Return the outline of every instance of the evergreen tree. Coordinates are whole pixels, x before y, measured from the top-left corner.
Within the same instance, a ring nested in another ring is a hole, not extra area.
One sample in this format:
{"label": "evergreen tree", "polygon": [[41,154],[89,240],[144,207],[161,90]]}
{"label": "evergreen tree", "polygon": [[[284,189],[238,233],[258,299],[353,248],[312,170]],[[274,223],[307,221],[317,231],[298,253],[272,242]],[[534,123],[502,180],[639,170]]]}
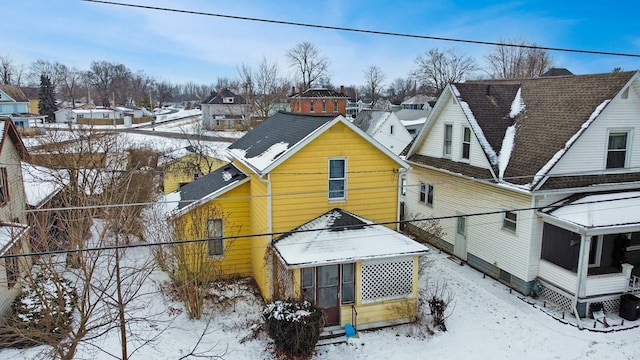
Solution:
{"label": "evergreen tree", "polygon": [[55,111],[57,111],[57,106],[55,102],[55,97],[54,90],[51,83],[49,75],[42,74],[40,77],[39,100],[38,110],[41,115],[47,115],[47,121],[52,123],[55,119]]}

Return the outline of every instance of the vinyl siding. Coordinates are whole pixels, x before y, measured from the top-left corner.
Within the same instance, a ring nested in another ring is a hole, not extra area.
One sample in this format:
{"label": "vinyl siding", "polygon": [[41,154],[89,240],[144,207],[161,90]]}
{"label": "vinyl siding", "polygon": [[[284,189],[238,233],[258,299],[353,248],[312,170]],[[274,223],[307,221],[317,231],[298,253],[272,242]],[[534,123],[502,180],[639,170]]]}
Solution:
{"label": "vinyl siding", "polygon": [[[224,236],[236,236],[250,233],[249,206],[249,184],[245,183],[215,199],[187,213],[180,218],[181,224],[189,227],[194,223],[196,230],[191,236],[195,238],[206,238],[206,221],[210,218],[224,217]],[[224,256],[219,258],[210,258],[207,254],[207,242],[188,244],[189,252],[193,256],[189,266],[193,269],[198,268],[203,261],[214,264],[216,273],[210,276],[234,276],[239,275],[246,276],[251,274],[251,238],[224,239]]]}
{"label": "vinyl siding", "polygon": [[452,124],[452,133],[451,160],[468,163],[474,166],[486,169],[490,169],[490,165],[480,145],[473,132],[471,133],[470,156],[469,160],[461,158],[462,152],[463,126],[470,126],[467,120],[459,105],[449,100],[437,117],[431,120],[434,122],[425,140],[417,150],[419,154],[432,157],[443,158],[444,142],[444,124]]}
{"label": "vinyl siding", "polygon": [[0,154],[0,163],[6,168],[9,185],[10,199],[9,203],[4,206],[0,207],[0,221],[12,222],[17,218],[19,223],[27,224],[25,209],[26,203],[26,198],[22,176],[21,166],[19,166],[21,161],[18,153],[8,135],[2,143],[2,148]]}
{"label": "vinyl siding", "polygon": [[[341,123],[337,123],[330,129],[271,172],[273,199],[273,228],[275,232],[288,231],[336,207],[349,211],[376,222],[395,221],[397,212],[397,191],[399,176],[394,170],[399,168],[399,164],[378,150],[364,139]],[[329,201],[328,196],[328,158],[345,158],[347,162],[347,172],[346,201]]]}
{"label": "vinyl siding", "polygon": [[176,190],[180,187],[180,184],[188,183],[194,181],[194,177],[195,169],[192,167],[198,162],[203,173],[199,175],[205,175],[228,163],[226,161],[210,157],[207,157],[206,160],[192,154],[173,161],[165,166],[163,183],[164,193],[168,194]]}
{"label": "vinyl siding", "polygon": [[[422,218],[431,216],[442,217],[523,208],[531,207],[531,197],[505,189],[437,171],[414,166],[408,174],[408,186],[406,198],[407,214]],[[467,252],[526,281],[532,280],[537,276],[539,253],[539,240],[530,241],[535,233],[533,228],[537,221],[532,211],[518,211],[516,234],[503,228],[503,213],[467,217]],[[454,245],[457,218],[439,220],[444,232],[442,240]],[[434,202],[432,207],[419,202],[420,181],[434,185]]]}
{"label": "vinyl siding", "polygon": [[[573,145],[551,170],[549,174],[569,174],[601,171],[605,169],[607,152],[609,130],[631,130],[631,135],[630,158],[628,165],[632,169],[640,167],[640,128],[639,124],[640,116],[640,96],[631,86],[627,99],[622,99],[619,95],[610,102],[600,115]],[[623,170],[611,170],[614,172]]]}

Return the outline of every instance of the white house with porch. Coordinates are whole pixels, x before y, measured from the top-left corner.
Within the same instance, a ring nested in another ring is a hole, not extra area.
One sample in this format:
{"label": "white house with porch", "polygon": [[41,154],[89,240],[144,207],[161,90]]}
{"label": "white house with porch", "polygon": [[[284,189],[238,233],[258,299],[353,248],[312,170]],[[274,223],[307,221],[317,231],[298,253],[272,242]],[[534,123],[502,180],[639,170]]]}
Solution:
{"label": "white house with porch", "polygon": [[[407,161],[412,167],[406,177],[402,195],[401,216],[437,217],[445,235],[430,241],[468,264],[525,294],[540,295],[580,317],[589,315],[591,305],[597,303],[609,311],[617,310],[622,294],[637,293],[640,273],[640,138],[640,78],[638,72],[613,73],[506,80],[488,80],[451,84],[444,90],[407,154]],[[409,224],[404,229],[420,234],[420,230]]]}

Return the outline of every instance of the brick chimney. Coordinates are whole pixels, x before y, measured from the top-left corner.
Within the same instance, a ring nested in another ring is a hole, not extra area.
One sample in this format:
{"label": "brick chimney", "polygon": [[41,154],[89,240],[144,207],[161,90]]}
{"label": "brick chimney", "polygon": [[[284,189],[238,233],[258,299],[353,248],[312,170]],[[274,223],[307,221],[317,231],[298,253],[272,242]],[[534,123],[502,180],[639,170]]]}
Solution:
{"label": "brick chimney", "polygon": [[340,94],[344,94],[344,85],[341,85],[340,88]]}
{"label": "brick chimney", "polygon": [[296,94],[295,91],[295,86],[292,86],[291,91],[291,96],[294,96]]}

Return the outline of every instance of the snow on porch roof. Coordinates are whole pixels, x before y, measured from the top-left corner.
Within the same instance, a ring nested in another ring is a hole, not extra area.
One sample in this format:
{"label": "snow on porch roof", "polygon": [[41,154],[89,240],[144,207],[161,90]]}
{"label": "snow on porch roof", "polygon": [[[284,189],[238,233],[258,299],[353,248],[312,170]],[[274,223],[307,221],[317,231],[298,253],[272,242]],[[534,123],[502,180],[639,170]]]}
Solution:
{"label": "snow on porch roof", "polygon": [[428,249],[423,245],[383,225],[375,225],[370,221],[340,209],[334,209],[283,235],[275,240],[273,246],[287,266],[296,268],[350,262],[372,259],[417,255],[426,253]]}
{"label": "snow on porch roof", "polygon": [[539,213],[553,224],[587,235],[599,235],[613,233],[640,231],[640,191],[592,194],[577,198],[573,197],[565,199],[548,207]]}

